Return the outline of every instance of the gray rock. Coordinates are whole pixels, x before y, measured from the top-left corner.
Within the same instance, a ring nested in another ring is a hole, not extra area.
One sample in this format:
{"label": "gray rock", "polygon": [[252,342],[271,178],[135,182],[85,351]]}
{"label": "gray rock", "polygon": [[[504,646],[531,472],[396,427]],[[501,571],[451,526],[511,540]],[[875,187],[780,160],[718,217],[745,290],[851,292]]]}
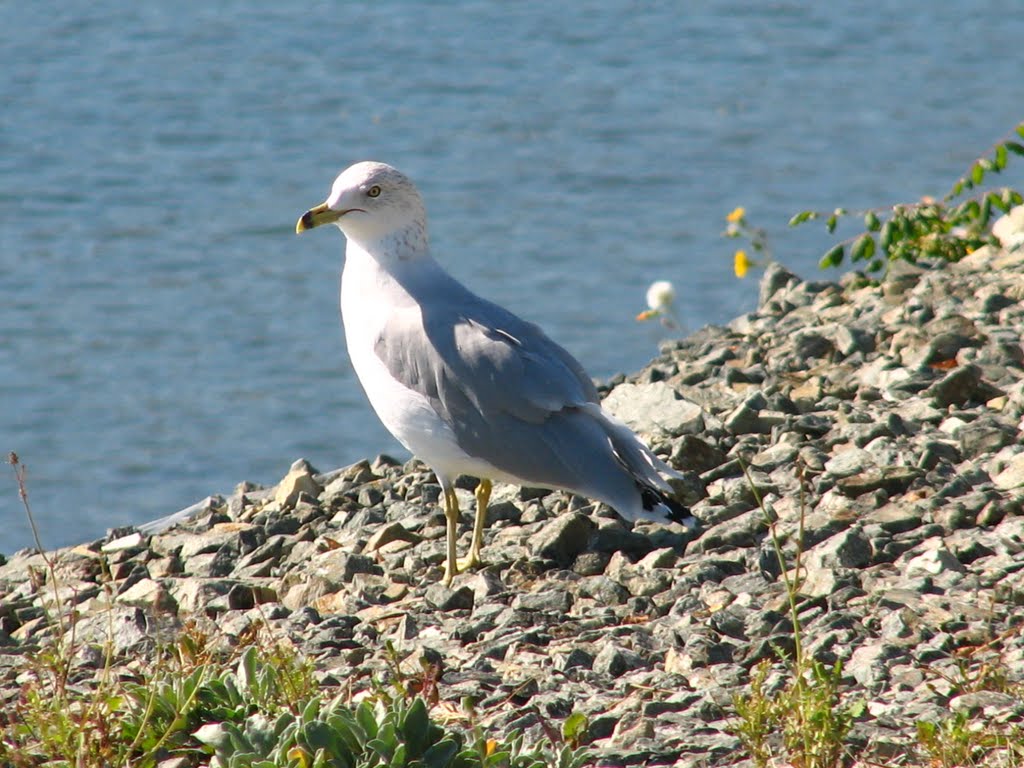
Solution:
{"label": "gray rock", "polygon": [[594,659],[592,667],[594,672],[616,678],[621,676],[629,671],[642,668],[646,666],[642,657],[634,652],[612,644],[607,644],[600,651]]}
{"label": "gray rock", "polygon": [[472,609],[474,602],[474,591],[468,586],[464,585],[454,589],[448,588],[438,582],[429,586],[424,594],[424,598],[428,604],[441,611],[450,611]]}
{"label": "gray rock", "polygon": [[872,548],[861,528],[855,527],[839,533],[816,545],[806,553],[808,568],[863,568],[871,562],[872,554]]}
{"label": "gray rock", "polygon": [[1021,488],[1024,484],[1024,451],[1009,461],[1007,465],[992,478],[993,484],[998,488],[1002,490],[1011,490]]}
{"label": "gray rock", "polygon": [[770,425],[761,422],[759,413],[767,407],[767,402],[761,392],[756,391],[751,394],[724,419],[724,426],[731,434],[765,433],[770,431]]}
{"label": "gray rock", "polygon": [[907,561],[905,572],[908,577],[927,575],[937,575],[950,571],[962,574],[966,569],[952,553],[945,549],[931,549],[916,556]]}
{"label": "gray rock", "polygon": [[306,494],[312,497],[316,497],[322,492],[323,488],[315,479],[316,471],[306,460],[300,459],[293,463],[288,473],[277,486],[274,497],[275,502],[283,509],[291,508],[297,503],[301,494]]}
{"label": "gray rock", "polygon": [[886,643],[878,642],[860,646],[854,650],[844,668],[844,673],[869,690],[875,690],[884,684],[888,676],[888,669],[892,664],[894,659],[903,658],[904,652],[897,647]]}
{"label": "gray rock", "polygon": [[699,405],[680,398],[671,386],[661,382],[645,384],[620,384],[603,400],[602,405],[607,411],[621,420],[638,433],[650,435],[665,434],[671,436],[701,433],[704,428],[703,412]]}
{"label": "gray rock", "polygon": [[536,611],[563,614],[567,613],[572,607],[572,596],[567,591],[561,590],[549,589],[538,593],[525,593],[517,595],[512,602],[512,607],[517,610]]}
{"label": "gray rock", "polygon": [[553,560],[566,566],[570,565],[576,556],[587,549],[591,534],[596,526],[589,516],[576,513],[571,513],[555,518],[528,539],[527,547],[533,556]]}
{"label": "gray rock", "polygon": [[889,503],[879,508],[869,511],[864,519],[865,524],[876,524],[888,533],[895,534],[915,529],[921,525],[924,511],[917,506],[905,503]]}
{"label": "gray rock", "polygon": [[974,717],[980,717],[989,722],[1006,722],[1024,715],[1024,703],[1019,698],[1007,693],[989,690],[970,692],[956,696],[950,700],[949,707],[955,713],[962,713]]}
{"label": "gray rock", "polygon": [[956,404],[964,404],[970,401],[984,402],[1000,394],[1000,390],[985,382],[982,378],[981,369],[975,365],[967,365],[957,367],[950,371],[941,379],[930,386],[924,394],[932,398],[938,407],[945,407]]}
{"label": "gray rock", "polygon": [[863,472],[867,469],[875,467],[875,461],[870,452],[862,449],[850,448],[837,454],[825,463],[825,471],[836,477],[848,477]]}

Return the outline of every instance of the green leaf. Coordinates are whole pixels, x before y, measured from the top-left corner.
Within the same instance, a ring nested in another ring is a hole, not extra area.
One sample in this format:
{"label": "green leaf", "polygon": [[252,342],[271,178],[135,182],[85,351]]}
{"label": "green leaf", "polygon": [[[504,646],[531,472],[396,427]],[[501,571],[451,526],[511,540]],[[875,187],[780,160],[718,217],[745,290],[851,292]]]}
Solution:
{"label": "green leaf", "polygon": [[1016,125],[1015,132],[1022,138],[1024,138],[1024,123],[1022,123],[1017,126]]}
{"label": "green leaf", "polygon": [[968,219],[977,219],[981,213],[981,206],[977,200],[968,200],[956,209],[954,216],[956,220],[961,221]]}
{"label": "green leaf", "polygon": [[819,265],[823,269],[831,267],[836,267],[840,265],[843,259],[845,248],[844,244],[838,244],[828,251],[820,260]]}
{"label": "green leaf", "polygon": [[321,721],[317,721],[310,724],[304,728],[302,734],[305,745],[309,746],[314,752],[319,749],[328,749],[336,742],[336,733],[325,723]]}
{"label": "green leaf", "polygon": [[377,736],[379,728],[372,706],[368,701],[364,700],[355,710],[355,716],[358,723],[368,738],[373,738]]}
{"label": "green leaf", "polygon": [[589,728],[589,723],[587,717],[582,713],[577,711],[572,713],[564,722],[562,731],[565,741],[577,745],[581,743],[587,735]]}
{"label": "green leaf", "polygon": [[882,270],[884,266],[885,262],[881,259],[873,259],[869,264],[867,268],[867,272],[877,272]]}
{"label": "green leaf", "polygon": [[382,739],[371,739],[366,744],[366,748],[375,752],[387,763],[390,759],[396,746],[395,741],[386,741]]}
{"label": "green leaf", "polygon": [[406,714],[402,729],[405,740],[408,745],[410,756],[415,759],[422,755],[428,744],[430,722],[425,703],[421,698],[417,697],[411,705]]}
{"label": "green leaf", "polygon": [[1020,193],[1015,190],[1007,188],[1003,193],[1004,201],[1007,201],[1009,205],[1014,206],[1024,204],[1024,198]]}
{"label": "green leaf", "polygon": [[979,225],[985,228],[990,220],[992,211],[992,205],[989,196],[986,196],[981,206],[981,214],[979,217]]}
{"label": "green leaf", "polygon": [[883,250],[888,251],[892,243],[894,235],[896,234],[896,227],[893,221],[889,219],[881,228],[879,238],[880,244]]}
{"label": "green leaf", "polygon": [[985,174],[985,170],[982,165],[981,161],[977,161],[972,166],[970,172],[970,177],[973,184],[978,184],[982,183]]}
{"label": "green leaf", "polygon": [[869,259],[874,254],[875,248],[875,242],[873,237],[869,234],[865,233],[857,238],[852,245],[850,255],[852,260],[856,261]]}
{"label": "green leaf", "polygon": [[1024,155],[1024,145],[1016,142],[1010,141],[1006,141],[1003,146],[1018,155]]}
{"label": "green leaf", "polygon": [[1007,161],[1007,148],[1004,144],[996,146],[994,158],[994,166],[997,171],[1000,171],[1006,167]]}
{"label": "green leaf", "polygon": [[791,218],[788,226],[793,227],[812,219],[817,218],[817,213],[809,210],[798,213]]}
{"label": "green leaf", "polygon": [[1010,205],[1004,201],[1002,194],[998,191],[993,190],[986,195],[986,199],[988,204],[997,208],[1004,213],[1008,212],[1010,208]]}
{"label": "green leaf", "polygon": [[255,646],[249,646],[243,653],[238,665],[236,675],[242,689],[251,689],[257,680],[258,672],[257,668],[258,662],[257,652]]}
{"label": "green leaf", "polygon": [[964,188],[964,182],[962,178],[956,182],[950,192],[946,198],[948,200],[956,197],[960,195]]}
{"label": "green leaf", "polygon": [[308,723],[316,720],[320,710],[321,701],[319,697],[313,697],[305,706],[301,714],[301,721],[304,723]]}
{"label": "green leaf", "polygon": [[874,212],[870,211],[865,216],[864,223],[865,221],[865,227],[870,231],[878,231],[881,226],[877,216]]}
{"label": "green leaf", "polygon": [[827,219],[826,223],[826,227],[829,233],[834,232],[837,222],[837,215],[833,214]]}
{"label": "green leaf", "polygon": [[225,750],[230,748],[231,740],[229,729],[236,727],[232,725],[221,723],[209,723],[202,726],[192,733],[192,737],[203,744],[218,749]]}
{"label": "green leaf", "polygon": [[459,750],[459,743],[448,737],[429,748],[423,755],[422,759],[423,765],[427,768],[447,768],[452,765],[453,759]]}

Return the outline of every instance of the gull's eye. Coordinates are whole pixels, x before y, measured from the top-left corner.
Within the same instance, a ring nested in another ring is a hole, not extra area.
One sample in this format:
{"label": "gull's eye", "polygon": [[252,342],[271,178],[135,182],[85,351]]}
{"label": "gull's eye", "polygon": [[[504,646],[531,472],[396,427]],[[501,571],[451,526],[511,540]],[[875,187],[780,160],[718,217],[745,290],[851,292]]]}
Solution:
{"label": "gull's eye", "polygon": [[381,189],[379,185],[374,185],[367,190],[367,195],[372,198],[377,198],[381,193]]}

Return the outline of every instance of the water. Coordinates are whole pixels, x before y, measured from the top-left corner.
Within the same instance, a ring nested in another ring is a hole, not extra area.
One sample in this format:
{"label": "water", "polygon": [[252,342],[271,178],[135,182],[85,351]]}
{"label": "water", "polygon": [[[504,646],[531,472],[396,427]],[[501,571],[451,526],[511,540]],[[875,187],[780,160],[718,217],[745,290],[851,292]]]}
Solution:
{"label": "water", "polygon": [[[650,280],[671,278],[682,292],[679,314],[689,328],[725,321],[752,307],[757,285],[731,276],[731,243],[720,238],[724,215],[737,204],[770,233],[776,253],[789,267],[809,275],[829,239],[817,229],[786,231],[788,215],[807,207],[869,206],[943,192],[971,160],[1022,118],[1024,18],[994,0],[961,3],[760,3],[715,0],[684,11],[683,4],[576,3],[572,11],[540,4],[297,3],[145,4],[106,1],[40,7],[26,2],[3,9],[0,36],[0,451],[16,450],[29,468],[29,497],[47,547],[100,537],[106,528],[161,516],[245,479],[274,483],[300,455],[324,470],[381,452],[405,455],[373,417],[347,363],[336,306],[343,239],[333,230],[293,236],[297,215],[323,199],[336,172],[356,159],[384,159],[411,174],[426,195],[435,252],[465,283],[544,326],[598,377],[638,369],[656,350],[659,329],[632,322]],[[0,480],[0,553],[28,546],[32,540],[11,474]]]}

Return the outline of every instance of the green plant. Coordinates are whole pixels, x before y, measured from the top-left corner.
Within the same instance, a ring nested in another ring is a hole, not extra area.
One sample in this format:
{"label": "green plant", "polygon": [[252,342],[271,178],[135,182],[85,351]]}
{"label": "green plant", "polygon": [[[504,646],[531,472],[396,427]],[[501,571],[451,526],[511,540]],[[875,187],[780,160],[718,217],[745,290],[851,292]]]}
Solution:
{"label": "green plant", "polygon": [[566,746],[556,752],[547,741],[527,749],[520,734],[513,734],[501,744],[485,737],[477,730],[468,742],[459,734],[445,729],[431,721],[426,703],[418,696],[409,701],[399,698],[388,703],[364,701],[352,709],[339,697],[326,702],[315,696],[299,713],[285,712],[275,719],[258,712],[241,722],[211,723],[195,731],[196,738],[212,750],[211,768],[274,768],[278,766],[297,766],[301,768],[497,768],[580,768],[587,760],[586,752]]}
{"label": "green plant", "polygon": [[[988,227],[994,210],[1005,212],[1024,202],[1021,192],[1009,187],[981,189],[987,175],[1004,171],[1011,155],[1024,155],[1024,145],[1013,139],[1024,138],[1024,123],[1020,123],[1010,134],[973,162],[967,171],[940,200],[926,197],[915,203],[906,203],[860,211],[837,208],[831,212],[803,211],[790,218],[790,226],[796,226],[810,220],[824,218],[828,233],[834,232],[840,217],[863,216],[864,231],[833,246],[821,257],[821,268],[840,266],[847,254],[852,262],[864,261],[868,273],[881,272],[891,261],[904,260],[913,263],[922,258],[957,261],[983,245],[997,244]],[[970,197],[962,197],[968,191],[975,192]]]}
{"label": "green plant", "polygon": [[[998,765],[1008,768],[1024,768],[1024,730],[1018,725],[995,721],[983,715],[961,711],[938,721],[919,721],[916,725],[919,746],[931,765],[945,768]],[[1024,631],[1024,625],[1018,624],[978,645],[959,648],[953,652],[955,672],[947,673],[933,667],[931,671],[944,682],[947,695],[954,696],[990,691],[1008,695],[1018,708],[1024,705],[1024,685],[1013,672],[1001,652],[1007,641]]]}
{"label": "green plant", "polygon": [[834,768],[843,764],[846,739],[855,720],[862,715],[866,704],[861,700],[845,703],[841,700],[840,685],[843,675],[841,663],[837,661],[831,668],[805,654],[799,611],[799,601],[805,517],[804,477],[799,473],[801,501],[792,572],[788,569],[776,518],[767,508],[745,464],[741,462],[742,469],[759,507],[766,520],[773,547],[779,562],[790,611],[794,647],[785,684],[776,691],[768,691],[767,680],[771,665],[767,660],[760,663],[752,674],[749,694],[736,696],[733,701],[739,720],[734,732],[759,768],[769,766],[774,752],[773,735],[780,734],[785,757],[795,768]]}
{"label": "green plant", "polygon": [[1008,768],[1019,768],[1024,765],[1024,730],[1017,726],[998,727],[961,712],[939,723],[923,721],[917,723],[918,741],[926,756],[930,765],[936,768],[968,768],[999,765]]}
{"label": "green plant", "polygon": [[42,603],[49,635],[43,638],[40,649],[30,657],[21,696],[0,710],[0,764],[15,766],[36,765],[48,756],[75,757],[76,764],[87,765],[111,764],[120,760],[123,753],[118,739],[116,712],[123,701],[111,676],[112,653],[110,642],[101,647],[102,665],[98,676],[91,685],[75,685],[73,679],[79,645],[77,638],[78,615],[73,606],[77,604],[77,595],[73,589],[65,607],[62,586],[54,556],[47,553],[42,543],[29,500],[26,467],[15,452],[9,452],[8,463],[13,469],[19,496],[45,568],[36,577],[39,585],[48,584],[54,599]]}

